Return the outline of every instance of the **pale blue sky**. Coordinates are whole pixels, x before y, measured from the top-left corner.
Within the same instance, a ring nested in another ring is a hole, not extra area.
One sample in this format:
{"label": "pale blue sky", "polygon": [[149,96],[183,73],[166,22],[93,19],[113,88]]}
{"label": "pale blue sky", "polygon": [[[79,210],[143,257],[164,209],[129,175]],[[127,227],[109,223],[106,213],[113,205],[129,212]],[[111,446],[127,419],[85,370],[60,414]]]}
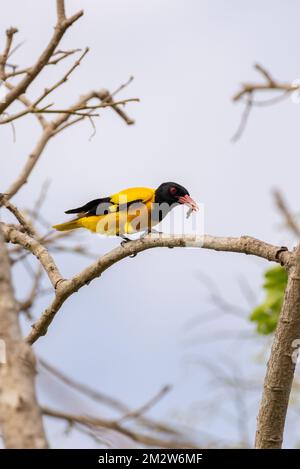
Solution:
{"label": "pale blue sky", "polygon": [[[57,102],[61,108],[92,88],[116,88],[134,74],[135,80],[119,97],[139,97],[142,102],[127,105],[127,113],[136,120],[136,126],[127,127],[111,110],[104,110],[99,118],[95,137],[89,141],[92,130],[89,121],[67,131],[51,142],[33,173],[29,184],[14,199],[21,206],[31,206],[45,180],[51,179],[49,195],[43,209],[44,216],[53,224],[64,220],[64,210],[128,186],[142,185],[155,187],[165,180],[175,180],[187,187],[194,198],[205,205],[205,232],[215,235],[253,235],[267,241],[281,244],[291,241],[278,227],[280,223],[271,195],[272,187],[282,188],[294,210],[299,209],[299,106],[288,100],[273,107],[254,109],[242,139],[234,145],[229,141],[239,122],[242,107],[230,101],[240,82],[262,79],[252,68],[253,63],[260,62],[280,80],[293,80],[300,77],[298,56],[300,4],[296,1],[278,1],[156,0],[145,2],[134,0],[66,1],[68,12],[73,13],[84,6],[85,14],[69,31],[61,46],[65,49],[90,46],[90,53],[68,83],[57,92]],[[254,328],[246,322],[249,306],[239,287],[238,279],[243,276],[260,299],[261,274],[267,263],[250,257],[193,250],[148,251],[118,264],[66,303],[47,334],[35,347],[39,354],[80,380],[118,397],[134,407],[143,404],[166,383],[174,384],[173,392],[153,410],[153,416],[189,415],[197,401],[205,402],[206,396],[218,390],[207,386],[208,370],[184,366],[186,356],[196,351],[212,363],[220,363],[225,356],[232,356],[244,375],[254,368],[259,346],[250,341],[237,342],[221,341],[201,344],[201,338],[217,333],[226,335],[228,331]],[[24,66],[33,61],[47,42],[55,21],[54,1],[10,0],[1,12],[0,25],[1,31],[12,25],[19,27],[18,40],[25,42],[12,59]],[[3,156],[0,178],[0,192],[8,185],[32,148],[39,131],[33,118],[16,121],[17,142],[13,145],[10,126],[1,129]],[[245,308],[245,319],[237,320],[226,314],[188,334],[184,328],[189,319],[212,310],[200,273],[204,273],[216,283],[228,301]],[[234,420],[228,423],[223,414],[221,402],[218,419],[206,418],[204,428],[217,439],[226,432],[230,441],[237,441],[237,427]],[[48,427],[50,441],[54,447],[94,445],[77,433],[62,437],[61,427],[51,422]],[[58,254],[57,261],[64,275],[68,277],[87,265],[88,259]],[[79,237],[93,252],[104,253],[120,241],[104,240],[85,232]],[[36,96],[42,88],[54,82],[63,68],[48,68],[30,91],[30,96]],[[255,394],[249,410],[249,433],[252,441],[259,394]],[[199,335],[199,346],[189,348],[184,345],[186,338]],[[16,273],[16,282],[28,283],[24,271],[20,268]],[[43,298],[34,312],[37,316],[49,299]],[[235,412],[227,395],[225,412]],[[42,400],[50,399],[44,385],[40,392]],[[51,400],[59,407],[59,391]],[[193,422],[201,431],[202,413],[198,422]],[[290,435],[288,440],[292,445],[296,436]],[[215,406],[225,398],[219,395]]]}

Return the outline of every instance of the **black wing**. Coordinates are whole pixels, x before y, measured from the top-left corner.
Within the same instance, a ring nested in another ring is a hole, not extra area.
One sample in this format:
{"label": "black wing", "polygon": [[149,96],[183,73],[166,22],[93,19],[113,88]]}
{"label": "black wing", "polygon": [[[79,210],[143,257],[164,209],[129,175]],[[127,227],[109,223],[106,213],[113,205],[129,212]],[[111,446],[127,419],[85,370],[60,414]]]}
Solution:
{"label": "black wing", "polygon": [[106,197],[106,198],[95,199],[80,207],[72,209],[65,211],[66,214],[75,214],[84,213],[88,215],[96,215],[97,213],[97,209],[100,204],[110,204],[110,197]]}

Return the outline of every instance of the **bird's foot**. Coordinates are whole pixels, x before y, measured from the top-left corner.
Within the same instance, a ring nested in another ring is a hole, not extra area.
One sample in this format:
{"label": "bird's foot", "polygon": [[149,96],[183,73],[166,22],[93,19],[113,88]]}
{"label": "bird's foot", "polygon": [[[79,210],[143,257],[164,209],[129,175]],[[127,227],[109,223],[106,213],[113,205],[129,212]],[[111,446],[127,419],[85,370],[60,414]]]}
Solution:
{"label": "bird's foot", "polygon": [[[123,236],[120,237],[123,239],[120,244],[123,247],[125,247],[127,243],[133,241],[130,238]],[[128,256],[131,258],[133,258],[137,256],[137,253],[135,252],[131,254]]]}
{"label": "bird's foot", "polygon": [[123,239],[120,244],[121,244],[122,247],[126,246],[124,245],[131,241],[131,239],[123,235],[121,235],[119,236]]}

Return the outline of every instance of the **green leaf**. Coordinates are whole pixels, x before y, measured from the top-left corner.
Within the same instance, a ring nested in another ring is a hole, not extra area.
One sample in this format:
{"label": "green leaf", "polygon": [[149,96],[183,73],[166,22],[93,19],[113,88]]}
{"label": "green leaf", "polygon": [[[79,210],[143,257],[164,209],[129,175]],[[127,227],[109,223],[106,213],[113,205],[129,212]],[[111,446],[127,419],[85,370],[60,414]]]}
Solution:
{"label": "green leaf", "polygon": [[253,310],[250,316],[250,320],[256,323],[257,332],[265,335],[269,334],[275,330],[277,324],[283,301],[284,294],[287,283],[287,272],[283,267],[277,266],[266,271],[264,275],[265,279],[263,286],[266,293],[265,300],[257,307]]}

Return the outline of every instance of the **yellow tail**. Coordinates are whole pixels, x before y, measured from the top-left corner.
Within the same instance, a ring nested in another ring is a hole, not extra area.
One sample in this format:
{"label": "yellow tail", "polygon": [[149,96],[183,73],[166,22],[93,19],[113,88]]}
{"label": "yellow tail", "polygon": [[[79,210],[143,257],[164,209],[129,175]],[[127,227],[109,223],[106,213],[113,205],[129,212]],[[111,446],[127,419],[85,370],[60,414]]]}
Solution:
{"label": "yellow tail", "polygon": [[71,220],[71,221],[56,225],[53,226],[53,228],[59,231],[64,231],[76,229],[81,227],[81,223],[80,225],[78,218],[77,220]]}

